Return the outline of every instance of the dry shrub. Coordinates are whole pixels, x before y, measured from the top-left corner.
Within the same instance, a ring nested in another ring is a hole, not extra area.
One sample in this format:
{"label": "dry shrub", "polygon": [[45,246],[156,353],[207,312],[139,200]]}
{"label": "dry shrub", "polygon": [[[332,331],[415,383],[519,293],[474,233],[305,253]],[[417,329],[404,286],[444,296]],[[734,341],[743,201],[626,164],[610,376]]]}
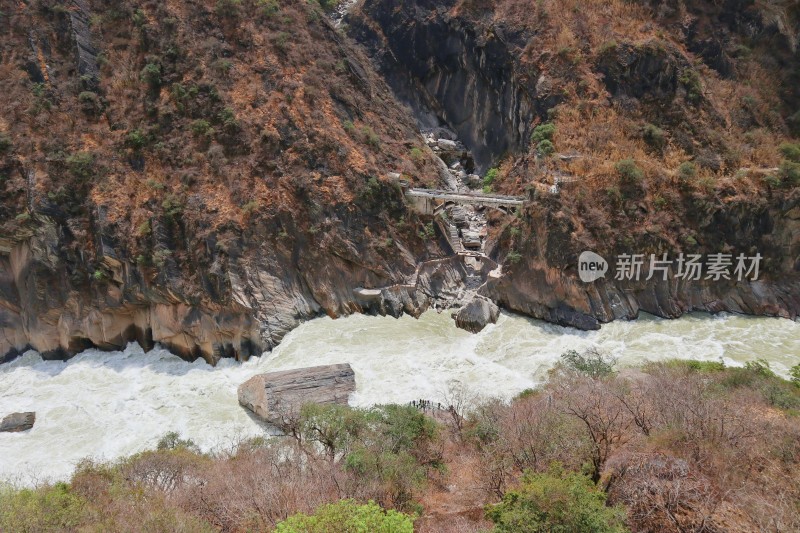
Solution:
{"label": "dry shrub", "polygon": [[271,530],[278,522],[297,512],[310,513],[320,505],[338,500],[342,495],[338,488],[337,472],[328,461],[318,460],[301,452],[298,448],[283,443],[254,447],[244,446],[232,455],[214,461],[198,472],[196,481],[182,485],[173,495],[174,502],[183,509],[206,520],[223,531],[258,530]]}
{"label": "dry shrub", "polygon": [[483,492],[499,497],[518,480],[521,471],[544,471],[551,463],[560,462],[575,472],[588,463],[591,472],[609,491],[609,504],[623,503],[629,508],[629,527],[643,531],[720,531],[727,530],[794,531],[800,523],[800,481],[795,474],[800,463],[800,428],[793,418],[773,406],[775,391],[788,386],[758,364],[742,369],[726,369],[722,366],[696,371],[697,365],[659,364],[646,366],[646,372],[633,370],[594,376],[562,366],[552,373],[549,381],[540,390],[506,404],[497,400],[480,405],[471,416],[467,429],[478,453]]}
{"label": "dry shrub", "polygon": [[720,497],[713,489],[710,481],[701,474],[694,472],[686,461],[662,454],[622,455],[608,465],[616,471],[608,485],[610,502],[625,504],[628,510],[628,524],[632,529],[640,531],[707,531],[708,520],[720,502]]}
{"label": "dry shrub", "polygon": [[468,431],[477,447],[480,459],[482,487],[486,493],[502,496],[509,485],[513,484],[521,473],[526,470],[543,472],[555,461],[577,470],[588,457],[590,445],[577,421],[566,416],[555,407],[552,395],[543,393],[535,393],[527,397],[516,400],[509,405],[497,400],[484,404],[472,414]]}

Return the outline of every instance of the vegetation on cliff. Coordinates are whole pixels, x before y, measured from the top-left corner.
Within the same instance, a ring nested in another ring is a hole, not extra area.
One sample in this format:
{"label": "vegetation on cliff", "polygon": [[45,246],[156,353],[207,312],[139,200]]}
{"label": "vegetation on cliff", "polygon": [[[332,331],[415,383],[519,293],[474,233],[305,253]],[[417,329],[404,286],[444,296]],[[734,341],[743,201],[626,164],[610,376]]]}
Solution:
{"label": "vegetation on cliff", "polygon": [[[487,32],[487,48],[495,40],[505,42],[517,81],[531,98],[531,122],[517,149],[506,156],[492,188],[500,192],[546,195],[546,187],[561,178],[560,202],[536,201],[529,212],[548,210],[570,236],[570,256],[588,248],[610,255],[622,253],[707,253],[760,251],[767,258],[764,275],[778,277],[794,271],[799,243],[775,238],[772,229],[793,223],[800,181],[795,162],[800,108],[797,78],[800,67],[800,12],[794,1],[717,3],[703,0],[614,2],[538,2],[533,7],[514,1],[454,2],[453,12],[462,22]],[[523,256],[533,263],[540,254],[528,245],[540,231],[539,220],[526,217],[520,222],[527,228],[511,247],[523,248]],[[740,228],[730,228],[725,219],[738,220]],[[549,260],[560,265],[559,257],[548,256]]]}
{"label": "vegetation on cliff", "polygon": [[472,396],[463,386],[453,386],[442,399],[447,407],[422,412],[415,406],[388,405],[365,409],[310,405],[283,423],[286,437],[249,440],[230,450],[204,453],[172,432],[161,439],[157,447],[108,465],[89,461],[79,464],[70,482],[25,489],[0,491],[0,528],[4,531],[363,531],[420,531],[461,533],[483,531],[690,531],[702,529],[734,531],[792,531],[800,528],[800,483],[795,473],[800,464],[800,384],[780,379],[760,360],[733,369],[720,362],[673,361],[617,370],[612,359],[592,349],[584,353],[566,353],[543,386],[523,393],[510,402]]}
{"label": "vegetation on cliff", "polygon": [[[2,322],[9,329],[0,333],[0,357],[29,345],[61,358],[91,345],[120,348],[131,339],[148,346],[160,340],[188,358],[216,355],[247,355],[275,344],[299,320],[322,313],[337,314],[355,309],[350,288],[390,284],[413,272],[418,260],[441,254],[435,240],[419,238],[425,223],[406,209],[398,185],[385,177],[390,172],[403,172],[412,183],[435,185],[438,179],[434,160],[413,123],[362,54],[326,17],[332,2],[252,0],[122,1],[90,0],[28,0],[4,6],[0,18],[0,88],[5,96],[0,119],[0,268],[2,272]],[[191,322],[204,315],[223,325],[206,343],[186,326],[178,333],[190,343],[147,337],[161,328],[150,319],[134,320],[130,317],[159,305],[193,308]],[[92,308],[121,326],[104,337],[94,333],[96,321],[87,314]],[[287,305],[262,306],[256,299],[286,299]],[[54,324],[69,323],[67,337],[59,339]],[[251,327],[256,314],[261,325]]]}

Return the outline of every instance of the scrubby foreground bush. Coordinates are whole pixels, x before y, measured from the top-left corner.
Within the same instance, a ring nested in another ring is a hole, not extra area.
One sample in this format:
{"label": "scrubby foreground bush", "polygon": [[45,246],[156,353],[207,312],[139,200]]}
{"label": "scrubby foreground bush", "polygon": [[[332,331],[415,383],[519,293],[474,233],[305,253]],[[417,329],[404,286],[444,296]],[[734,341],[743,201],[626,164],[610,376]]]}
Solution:
{"label": "scrubby foreground bush", "polygon": [[510,401],[478,399],[460,384],[443,395],[441,408],[388,405],[366,409],[309,405],[283,419],[284,438],[249,440],[228,451],[207,454],[172,432],[161,439],[157,447],[111,464],[81,463],[69,482],[22,490],[0,490],[0,532],[98,531],[165,532],[242,531],[323,532],[469,532],[775,531],[800,531],[800,422],[800,366],[792,370],[793,382],[779,377],[761,360],[737,369],[716,362],[674,361],[618,371],[614,359],[595,350],[565,353],[545,384]]}

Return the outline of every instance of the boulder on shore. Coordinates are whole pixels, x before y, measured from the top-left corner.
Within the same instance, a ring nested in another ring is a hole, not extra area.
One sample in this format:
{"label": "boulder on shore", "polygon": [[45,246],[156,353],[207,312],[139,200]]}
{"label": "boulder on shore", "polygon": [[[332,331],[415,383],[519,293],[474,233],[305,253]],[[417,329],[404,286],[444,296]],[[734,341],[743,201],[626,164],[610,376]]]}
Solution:
{"label": "boulder on shore", "polygon": [[296,414],[302,405],[306,403],[347,405],[349,395],[355,391],[355,379],[354,372],[349,364],[337,364],[273,372],[256,375],[238,387],[238,402],[268,423],[279,424],[289,416]]}
{"label": "boulder on shore", "polygon": [[28,430],[32,428],[35,422],[36,416],[36,412],[23,412],[21,413],[13,413],[6,416],[0,422],[0,432],[20,432]]}
{"label": "boulder on shore", "polygon": [[469,303],[452,315],[456,323],[456,327],[475,333],[481,332],[489,323],[496,323],[500,313],[498,306],[486,297],[476,295]]}

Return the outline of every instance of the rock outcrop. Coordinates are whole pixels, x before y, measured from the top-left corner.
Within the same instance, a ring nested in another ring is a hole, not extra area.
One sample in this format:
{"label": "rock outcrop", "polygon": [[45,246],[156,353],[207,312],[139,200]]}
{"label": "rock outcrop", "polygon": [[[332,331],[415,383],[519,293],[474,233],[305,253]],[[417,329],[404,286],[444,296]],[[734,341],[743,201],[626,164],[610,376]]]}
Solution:
{"label": "rock outcrop", "polygon": [[0,421],[0,432],[19,432],[26,431],[32,428],[36,419],[36,412],[22,412],[20,413],[13,413],[6,416]]}
{"label": "rock outcrop", "polygon": [[99,68],[97,62],[97,50],[92,44],[92,38],[90,28],[90,23],[91,11],[87,0],[72,0],[73,7],[69,12],[72,37],[74,42],[76,59],[79,74],[85,82],[87,88],[93,88],[99,80]]}
{"label": "rock outcrop", "polygon": [[[488,228],[489,254],[503,265],[503,276],[489,280],[479,293],[510,310],[563,325],[592,330],[614,319],[634,319],[642,311],[672,319],[690,311],[731,312],[794,318],[800,311],[800,235],[796,181],[766,187],[764,177],[740,167],[755,143],[740,143],[757,127],[777,134],[764,142],[764,150],[775,150],[796,117],[797,97],[778,83],[765,87],[765,95],[785,103],[785,112],[759,115],[754,108],[757,96],[748,96],[749,110],[725,99],[714,73],[693,61],[692,50],[699,50],[711,68],[746,87],[749,64],[739,52],[754,40],[768,44],[758,51],[759,60],[784,65],[776,79],[794,78],[797,58],[796,29],[774,19],[796,20],[796,13],[785,9],[778,18],[765,17],[751,1],[740,9],[702,1],[679,9],[660,1],[635,41],[624,31],[587,24],[597,12],[573,15],[553,5],[526,6],[511,1],[479,2],[414,0],[397,5],[379,0],[366,0],[349,16],[349,33],[365,47],[400,99],[407,101],[425,128],[446,123],[475,155],[479,167],[504,161],[492,188],[506,194],[531,193],[521,220],[495,219]],[[576,270],[578,254],[590,249],[610,258],[621,254],[761,253],[765,262],[759,280],[676,280],[674,268],[664,280],[617,281],[611,276],[590,284],[579,281]],[[572,164],[572,157],[547,157],[532,140],[532,126],[547,122],[555,133],[552,149],[561,150],[560,142],[583,151],[593,165]],[[627,156],[638,170],[633,179],[621,175],[614,162]],[[686,162],[690,177],[684,180],[664,154]],[[715,26],[725,26],[731,31],[717,34]],[[645,151],[630,141],[634,137]]]}
{"label": "rock outcrop", "polygon": [[[188,9],[186,4],[116,2],[113,16],[103,16],[109,7],[95,0],[18,2],[3,12],[7,31],[0,38],[0,57],[19,57],[17,74],[0,79],[4,112],[0,124],[0,363],[33,348],[47,358],[65,359],[91,346],[114,351],[135,340],[147,349],[158,342],[187,360],[250,356],[272,348],[301,321],[324,315],[337,317],[359,312],[418,315],[463,276],[454,262],[416,270],[418,264],[446,257],[440,238],[425,232],[428,222],[406,208],[396,181],[385,176],[389,170],[417,185],[430,176],[436,186],[438,166],[413,123],[360,51],[319,14],[317,5],[301,1],[281,2],[279,17],[233,4],[224,13],[208,1]],[[415,147],[426,150],[412,162],[408,153]],[[200,46],[197,35],[209,35],[208,46]],[[131,84],[121,84],[123,64]],[[248,80],[246,91],[233,80]]]}
{"label": "rock outcrop", "polygon": [[542,199],[529,208],[527,223],[536,229],[536,237],[525,244],[520,263],[505,265],[503,278],[490,278],[480,293],[507,309],[562,325],[585,329],[598,329],[601,324],[620,319],[636,319],[642,311],[665,318],[676,318],[693,311],[725,312],[793,318],[800,316],[800,276],[797,271],[797,259],[800,255],[800,210],[778,205],[770,209],[742,205],[721,207],[696,226],[704,229],[698,235],[706,242],[737,243],[739,249],[758,251],[764,258],[758,280],[712,279],[686,280],[677,278],[674,264],[664,278],[660,274],[648,280],[649,255],[642,268],[643,275],[637,280],[616,280],[613,260],[620,251],[607,248],[607,243],[596,243],[598,252],[612,263],[606,277],[590,283],[583,283],[577,276],[578,255],[588,248],[586,243],[576,242],[573,237],[574,225],[556,213],[559,199]]}
{"label": "rock outcrop", "polygon": [[266,373],[254,376],[238,388],[239,403],[268,423],[279,424],[288,417],[294,416],[304,404],[332,404],[347,405],[349,395],[355,391],[356,385],[354,372],[349,364],[338,364]]}
{"label": "rock outcrop", "polygon": [[496,323],[500,313],[498,306],[488,298],[476,295],[471,301],[452,315],[455,321],[457,327],[473,333],[477,333],[483,330],[487,325]]}
{"label": "rock outcrop", "polygon": [[457,297],[467,275],[462,259],[457,257],[429,260],[415,266],[413,257],[397,266],[410,270],[408,275],[399,270],[380,276],[336,255],[324,261],[301,260],[299,265],[289,257],[264,256],[228,272],[224,281],[233,295],[230,302],[192,304],[172,291],[150,285],[137,265],[114,260],[105,262],[108,280],[91,292],[82,292],[70,287],[70,282],[53,252],[58,246],[57,230],[52,224],[45,222],[36,234],[27,241],[11,248],[8,255],[0,254],[0,282],[10,306],[0,306],[0,362],[12,359],[31,347],[41,352],[45,359],[65,359],[82,350],[94,347],[109,350],[121,350],[130,342],[137,342],[147,350],[157,342],[187,360],[202,358],[214,365],[222,357],[248,358],[276,346],[284,336],[302,321],[325,314],[335,317],[358,313],[399,316],[404,313],[417,317],[437,301],[443,306]]}
{"label": "rock outcrop", "polygon": [[350,33],[370,50],[379,69],[400,99],[408,103],[426,127],[435,127],[443,120],[471,151],[479,170],[484,171],[500,156],[527,144],[532,121],[536,113],[553,105],[557,98],[537,91],[536,77],[519,70],[515,57],[526,42],[526,36],[502,27],[496,27],[493,33],[476,32],[468,19],[453,15],[450,11],[459,2],[452,0],[443,2],[415,1],[398,5],[380,0],[367,0],[347,18]]}

